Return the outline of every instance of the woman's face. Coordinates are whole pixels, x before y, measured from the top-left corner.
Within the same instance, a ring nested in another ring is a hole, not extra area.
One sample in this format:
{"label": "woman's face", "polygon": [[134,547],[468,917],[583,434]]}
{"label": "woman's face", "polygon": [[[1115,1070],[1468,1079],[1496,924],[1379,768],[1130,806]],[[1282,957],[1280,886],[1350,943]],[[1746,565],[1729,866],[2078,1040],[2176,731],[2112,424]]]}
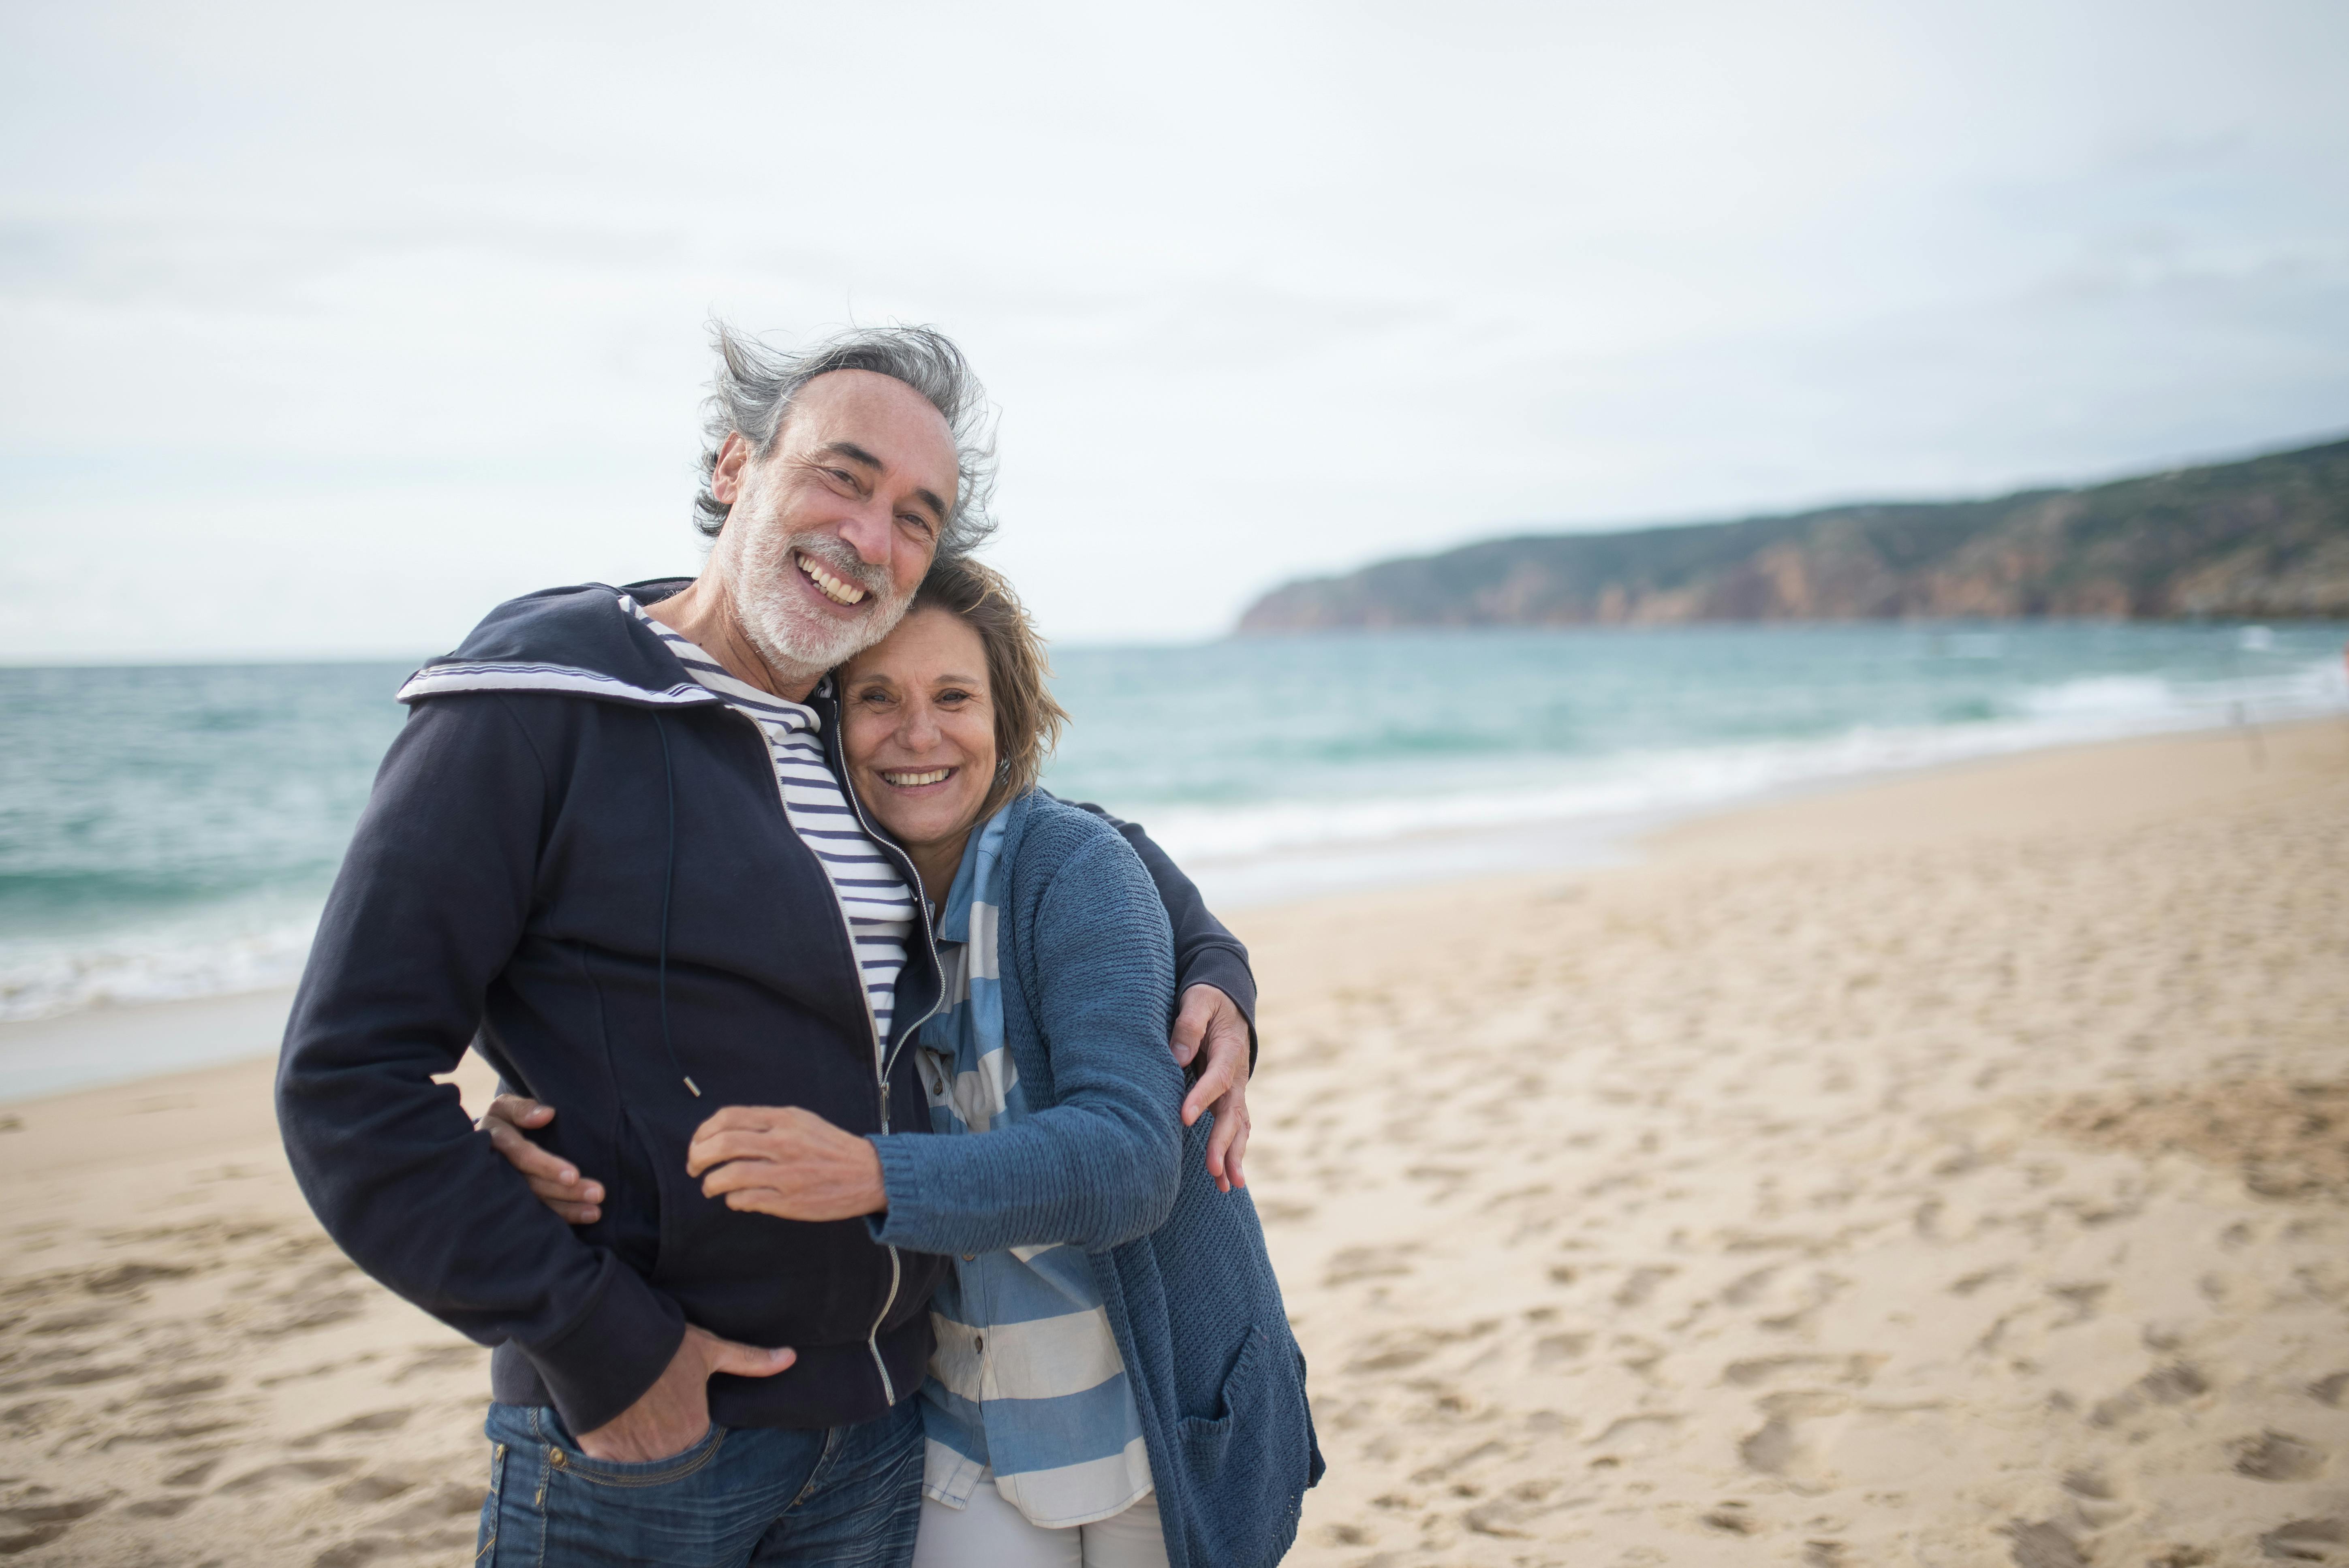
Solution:
{"label": "woman's face", "polygon": [[873,815],[910,850],[955,839],[972,828],[995,776],[997,750],[984,646],[977,631],[947,611],[926,607],[909,614],[888,636],[848,663],[843,679],[843,745],[852,779]]}

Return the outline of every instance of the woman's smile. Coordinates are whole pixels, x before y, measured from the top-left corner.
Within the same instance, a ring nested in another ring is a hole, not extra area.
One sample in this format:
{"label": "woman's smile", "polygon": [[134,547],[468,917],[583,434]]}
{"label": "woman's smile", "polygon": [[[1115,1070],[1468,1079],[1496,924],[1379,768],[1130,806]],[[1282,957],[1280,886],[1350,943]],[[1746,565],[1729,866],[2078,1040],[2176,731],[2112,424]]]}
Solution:
{"label": "woman's smile", "polygon": [[941,902],[997,775],[998,742],[986,648],[978,633],[961,618],[943,609],[926,607],[912,611],[886,638],[854,658],[843,671],[843,743],[852,780],[874,816],[906,850],[932,902]]}

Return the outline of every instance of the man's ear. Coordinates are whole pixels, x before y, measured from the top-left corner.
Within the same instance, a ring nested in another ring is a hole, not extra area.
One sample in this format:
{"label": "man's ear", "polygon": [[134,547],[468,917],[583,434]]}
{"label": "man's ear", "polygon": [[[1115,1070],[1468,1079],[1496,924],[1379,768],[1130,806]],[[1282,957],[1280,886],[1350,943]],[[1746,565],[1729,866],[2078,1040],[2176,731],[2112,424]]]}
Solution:
{"label": "man's ear", "polygon": [[751,456],[751,444],[740,431],[729,433],[722,446],[710,477],[709,488],[712,498],[720,504],[730,506],[739,500],[741,489],[741,475]]}

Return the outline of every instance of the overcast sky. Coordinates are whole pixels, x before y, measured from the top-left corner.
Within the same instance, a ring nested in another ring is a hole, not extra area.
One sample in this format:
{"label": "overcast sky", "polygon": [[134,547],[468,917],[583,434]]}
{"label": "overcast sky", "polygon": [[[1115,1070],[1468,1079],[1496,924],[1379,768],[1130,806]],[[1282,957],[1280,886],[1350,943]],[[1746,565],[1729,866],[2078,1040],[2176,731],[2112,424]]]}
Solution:
{"label": "overcast sky", "polygon": [[963,342],[1001,408],[1001,562],[1062,640],[1210,636],[1277,581],[1501,532],[1717,517],[1842,499],[1985,493],[2283,445],[2349,428],[2349,8],[2316,3],[1731,4],[988,5],[41,5],[6,0],[0,29],[0,658],[429,653],[450,645],[492,602],[538,585],[696,570],[688,514],[709,315],[791,335],[892,318],[936,324]]}

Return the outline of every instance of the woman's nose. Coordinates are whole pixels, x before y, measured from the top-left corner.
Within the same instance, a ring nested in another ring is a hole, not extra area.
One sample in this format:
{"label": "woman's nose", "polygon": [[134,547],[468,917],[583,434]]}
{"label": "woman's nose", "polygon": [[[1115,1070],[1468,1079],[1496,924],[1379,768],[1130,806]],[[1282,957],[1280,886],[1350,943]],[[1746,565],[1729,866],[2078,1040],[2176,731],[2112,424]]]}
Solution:
{"label": "woman's nose", "polygon": [[926,750],[935,746],[939,738],[939,731],[935,716],[925,706],[913,706],[905,715],[898,729],[898,741],[911,749]]}

